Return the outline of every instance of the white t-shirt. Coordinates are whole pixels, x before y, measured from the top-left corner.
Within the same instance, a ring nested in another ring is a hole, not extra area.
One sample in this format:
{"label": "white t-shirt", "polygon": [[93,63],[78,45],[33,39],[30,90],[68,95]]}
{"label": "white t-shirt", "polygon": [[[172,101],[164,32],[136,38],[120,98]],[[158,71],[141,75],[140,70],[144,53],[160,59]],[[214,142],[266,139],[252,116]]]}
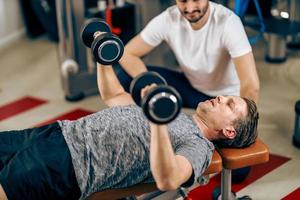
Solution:
{"label": "white t-shirt", "polygon": [[210,14],[206,24],[199,30],[193,30],[190,24],[181,14],[176,5],[170,7],[159,15],[152,19],[142,31],[141,34],[142,39],[151,46],[158,46],[163,40],[166,41],[173,51],[182,70],[194,88],[210,96],[225,95],[240,95],[240,83],[232,58],[238,57],[246,54],[252,51],[251,47],[241,21],[239,17],[230,10],[223,6],[209,1]]}

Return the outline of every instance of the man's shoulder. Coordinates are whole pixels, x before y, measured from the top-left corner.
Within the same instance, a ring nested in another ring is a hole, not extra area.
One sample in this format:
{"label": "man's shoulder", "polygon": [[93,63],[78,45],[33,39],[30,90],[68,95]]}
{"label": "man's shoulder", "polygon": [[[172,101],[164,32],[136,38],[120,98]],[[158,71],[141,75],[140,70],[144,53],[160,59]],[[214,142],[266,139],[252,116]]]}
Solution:
{"label": "man's shoulder", "polygon": [[[115,105],[107,108],[101,111],[112,112],[110,113],[119,112],[123,112],[125,111],[132,112],[130,111],[135,112],[136,110],[140,110],[140,106],[139,108],[136,104],[130,104],[126,105]],[[99,114],[101,112],[100,110]]]}

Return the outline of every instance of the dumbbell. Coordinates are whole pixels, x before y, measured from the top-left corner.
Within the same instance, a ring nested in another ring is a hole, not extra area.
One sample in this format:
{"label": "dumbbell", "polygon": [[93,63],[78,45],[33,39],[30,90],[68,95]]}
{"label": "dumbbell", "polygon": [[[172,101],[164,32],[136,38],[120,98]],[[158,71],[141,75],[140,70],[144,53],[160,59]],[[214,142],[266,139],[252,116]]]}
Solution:
{"label": "dumbbell", "polygon": [[122,56],[124,51],[124,47],[123,43],[116,35],[112,34],[110,28],[106,22],[98,18],[93,18],[88,20],[83,24],[81,32],[81,38],[83,42],[87,47],[91,48],[92,53],[96,61],[101,64],[106,65],[110,65],[115,63],[119,61]]}
{"label": "dumbbell", "polygon": [[[162,76],[155,72],[146,72],[141,74],[134,78],[130,85],[130,92],[136,104],[142,107],[144,113],[147,118],[152,122],[159,124],[165,124],[170,122],[175,119],[180,112],[182,105],[182,100],[180,95],[172,86],[167,86],[167,82],[165,80]],[[152,89],[141,99],[141,90],[146,86],[154,83],[158,85]]]}

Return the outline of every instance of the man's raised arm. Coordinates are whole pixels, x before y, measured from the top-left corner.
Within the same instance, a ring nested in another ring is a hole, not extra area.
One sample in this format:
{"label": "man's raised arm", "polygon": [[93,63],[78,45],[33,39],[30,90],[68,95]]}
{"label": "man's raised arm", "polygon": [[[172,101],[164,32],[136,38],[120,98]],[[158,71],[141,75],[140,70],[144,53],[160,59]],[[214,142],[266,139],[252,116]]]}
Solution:
{"label": "man's raised arm", "polygon": [[[185,157],[180,155],[176,155],[173,149],[169,135],[168,128],[166,124],[157,124],[149,120],[151,136],[150,143],[150,166],[152,174],[155,180],[157,186],[159,190],[164,191],[170,190],[174,190],[184,183],[189,180],[192,175],[193,171],[192,166],[189,161]],[[141,97],[144,98],[147,93],[157,85],[153,84],[143,88],[141,92]]]}
{"label": "man's raised arm", "polygon": [[109,107],[121,105],[125,105],[134,104],[133,100],[130,95],[126,92],[120,83],[111,65],[102,65],[98,63],[97,64],[97,78],[98,88],[102,99]]}
{"label": "man's raised arm", "polygon": [[179,155],[175,155],[171,143],[166,125],[158,125],[150,123],[151,134],[150,153],[150,163],[152,174],[158,187],[161,191],[174,190],[187,181],[191,177],[193,170],[191,165],[189,161],[183,156]]}

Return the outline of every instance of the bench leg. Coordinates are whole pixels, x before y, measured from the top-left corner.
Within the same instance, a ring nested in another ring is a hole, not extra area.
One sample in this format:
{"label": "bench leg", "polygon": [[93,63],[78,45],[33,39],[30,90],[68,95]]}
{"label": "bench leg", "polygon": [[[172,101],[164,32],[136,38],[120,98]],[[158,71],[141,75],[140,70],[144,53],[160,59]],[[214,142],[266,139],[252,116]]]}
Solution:
{"label": "bench leg", "polygon": [[180,196],[179,190],[174,190],[172,191],[167,191],[165,192],[157,191],[146,194],[136,197],[136,200],[173,200],[179,198]]}
{"label": "bench leg", "polygon": [[228,169],[223,168],[222,170],[221,177],[221,199],[224,200],[235,200],[236,198],[232,192],[231,189],[231,181],[232,171]]}

